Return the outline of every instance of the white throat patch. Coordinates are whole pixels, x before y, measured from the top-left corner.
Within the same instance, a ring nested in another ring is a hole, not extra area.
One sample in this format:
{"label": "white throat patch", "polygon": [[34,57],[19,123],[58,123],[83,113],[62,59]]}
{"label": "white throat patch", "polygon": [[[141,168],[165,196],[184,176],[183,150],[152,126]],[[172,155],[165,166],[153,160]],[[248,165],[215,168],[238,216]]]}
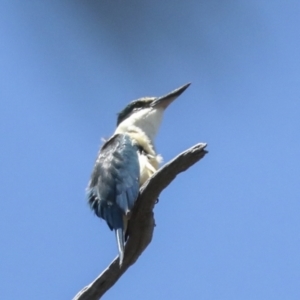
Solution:
{"label": "white throat patch", "polygon": [[116,130],[116,133],[124,133],[134,126],[135,127],[137,127],[144,132],[147,137],[148,137],[153,144],[154,140],[154,139],[157,133],[162,120],[163,114],[164,109],[150,108],[145,108],[133,113],[133,114],[126,119],[122,122],[119,125]]}

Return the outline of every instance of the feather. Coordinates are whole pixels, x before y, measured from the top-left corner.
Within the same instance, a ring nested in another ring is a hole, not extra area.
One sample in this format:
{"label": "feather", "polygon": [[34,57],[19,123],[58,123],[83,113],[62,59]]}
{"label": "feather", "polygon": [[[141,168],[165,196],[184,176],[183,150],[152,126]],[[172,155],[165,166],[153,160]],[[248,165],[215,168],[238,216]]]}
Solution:
{"label": "feather", "polygon": [[127,134],[117,134],[105,142],[100,151],[93,170],[90,181],[87,188],[87,196],[90,206],[98,216],[106,221],[110,229],[115,231],[117,240],[120,260],[120,265],[124,257],[124,251],[125,235],[124,231],[127,226],[124,222],[123,216],[128,214],[131,210],[138,196],[139,190],[139,171],[138,148]]}

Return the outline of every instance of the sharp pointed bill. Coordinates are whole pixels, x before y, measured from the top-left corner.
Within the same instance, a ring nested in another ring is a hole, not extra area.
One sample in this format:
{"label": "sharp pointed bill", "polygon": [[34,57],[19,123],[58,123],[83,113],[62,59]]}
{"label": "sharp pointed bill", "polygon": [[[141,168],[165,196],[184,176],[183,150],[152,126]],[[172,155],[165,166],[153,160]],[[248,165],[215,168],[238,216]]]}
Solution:
{"label": "sharp pointed bill", "polygon": [[151,104],[152,107],[161,107],[164,109],[166,108],[179,96],[190,86],[190,83],[188,83],[174,90],[166,95],[160,97],[155,99]]}

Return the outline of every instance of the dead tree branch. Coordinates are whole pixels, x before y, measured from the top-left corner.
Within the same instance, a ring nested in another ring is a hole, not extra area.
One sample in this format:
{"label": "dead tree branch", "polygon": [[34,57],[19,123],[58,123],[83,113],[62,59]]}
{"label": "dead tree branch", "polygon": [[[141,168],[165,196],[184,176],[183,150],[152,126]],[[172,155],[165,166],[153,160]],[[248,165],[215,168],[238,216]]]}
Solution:
{"label": "dead tree branch", "polygon": [[141,187],[139,196],[135,205],[129,225],[129,237],[125,249],[125,255],[122,267],[120,269],[118,256],[92,283],[91,283],[80,291],[72,300],[97,300],[101,298],[117,281],[126,271],[130,266],[134,264],[151,241],[155,224],[153,210],[155,203],[159,195],[175,178],[179,173],[183,172],[205,156],[207,152],[205,148],[207,144],[199,143],[180,154],[171,161],[166,164],[160,169]]}

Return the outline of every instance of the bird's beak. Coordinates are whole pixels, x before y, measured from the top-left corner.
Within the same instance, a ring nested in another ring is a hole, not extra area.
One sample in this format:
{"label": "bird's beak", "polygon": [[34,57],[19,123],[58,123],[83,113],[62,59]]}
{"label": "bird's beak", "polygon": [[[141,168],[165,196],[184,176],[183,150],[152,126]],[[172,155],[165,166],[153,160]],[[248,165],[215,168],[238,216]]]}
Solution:
{"label": "bird's beak", "polygon": [[151,104],[151,106],[157,108],[161,108],[165,109],[166,108],[180,95],[188,88],[191,83],[188,83],[174,90],[166,95],[156,98]]}

